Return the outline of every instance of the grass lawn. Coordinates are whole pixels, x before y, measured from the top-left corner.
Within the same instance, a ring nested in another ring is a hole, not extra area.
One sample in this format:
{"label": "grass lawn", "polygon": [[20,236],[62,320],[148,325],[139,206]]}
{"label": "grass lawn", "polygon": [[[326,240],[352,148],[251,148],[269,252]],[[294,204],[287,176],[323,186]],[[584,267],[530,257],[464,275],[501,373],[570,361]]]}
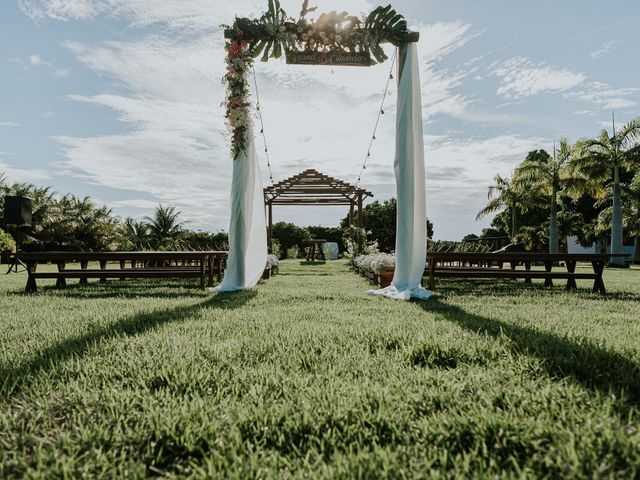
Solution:
{"label": "grass lawn", "polygon": [[63,290],[42,287],[37,295],[23,296],[25,274],[0,277],[0,478],[35,477],[143,477],[147,475],[274,478],[291,477],[555,477],[640,477],[640,270],[606,270],[605,282],[610,295],[603,297],[590,293],[591,282],[578,282],[579,292],[506,281],[440,281],[437,296],[424,303],[406,303],[363,295],[370,285],[349,270],[345,262],[306,266],[296,261],[283,262],[280,275],[245,293],[213,295],[198,291],[196,282],[119,281]]}

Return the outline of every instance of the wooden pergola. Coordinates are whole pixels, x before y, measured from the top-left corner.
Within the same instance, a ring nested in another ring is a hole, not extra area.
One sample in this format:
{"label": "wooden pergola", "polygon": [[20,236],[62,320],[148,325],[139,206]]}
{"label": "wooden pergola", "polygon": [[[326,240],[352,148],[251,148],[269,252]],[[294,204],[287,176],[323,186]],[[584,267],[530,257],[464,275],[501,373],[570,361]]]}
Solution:
{"label": "wooden pergola", "polygon": [[357,207],[358,226],[364,226],[363,200],[368,197],[373,197],[372,193],[343,181],[326,175],[313,169],[309,169],[298,174],[265,188],[264,193],[265,204],[267,209],[268,229],[268,245],[271,245],[273,221],[272,209],[273,205],[340,205],[349,206],[349,225],[354,224],[354,215]]}

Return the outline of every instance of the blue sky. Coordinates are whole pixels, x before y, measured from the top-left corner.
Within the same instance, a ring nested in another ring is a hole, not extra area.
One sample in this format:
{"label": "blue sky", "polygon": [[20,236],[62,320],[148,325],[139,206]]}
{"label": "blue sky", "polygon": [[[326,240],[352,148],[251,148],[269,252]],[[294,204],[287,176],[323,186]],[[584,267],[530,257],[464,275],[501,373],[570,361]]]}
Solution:
{"label": "blue sky", "polygon": [[[51,185],[57,192],[91,196],[113,208],[119,216],[147,216],[158,202],[178,205],[193,228],[227,230],[231,164],[222,110],[223,39],[219,24],[232,22],[234,15],[259,16],[267,1],[239,0],[1,0],[0,13],[0,168],[12,180]],[[392,3],[421,34],[420,50],[429,216],[434,221],[436,238],[456,240],[489,224],[474,221],[485,200],[487,188],[496,172],[507,176],[531,148],[552,148],[554,138],[592,136],[610,124],[612,108],[620,122],[640,115],[640,65],[635,36],[640,5],[628,1],[540,0],[533,2],[459,0],[454,2],[398,0]],[[310,167],[354,183],[366,152],[390,64],[365,69],[286,66],[281,60],[255,65],[275,181]],[[394,195],[393,162],[395,88],[393,87],[362,184],[381,200]],[[274,210],[275,219],[305,224],[335,225],[347,212],[335,207],[293,207]],[[377,5],[367,0],[316,0],[319,11],[344,10],[357,14],[368,12]],[[284,8],[295,16],[301,1],[283,0]]]}

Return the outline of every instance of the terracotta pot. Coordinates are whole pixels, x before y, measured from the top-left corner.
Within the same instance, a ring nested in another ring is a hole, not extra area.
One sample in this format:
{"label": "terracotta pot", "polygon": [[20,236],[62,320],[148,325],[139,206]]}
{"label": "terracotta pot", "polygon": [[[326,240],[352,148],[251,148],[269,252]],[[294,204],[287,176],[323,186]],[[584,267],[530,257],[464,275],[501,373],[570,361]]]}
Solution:
{"label": "terracotta pot", "polygon": [[391,285],[393,278],[394,274],[394,270],[387,270],[379,272],[378,277],[378,282],[379,288],[385,288]]}

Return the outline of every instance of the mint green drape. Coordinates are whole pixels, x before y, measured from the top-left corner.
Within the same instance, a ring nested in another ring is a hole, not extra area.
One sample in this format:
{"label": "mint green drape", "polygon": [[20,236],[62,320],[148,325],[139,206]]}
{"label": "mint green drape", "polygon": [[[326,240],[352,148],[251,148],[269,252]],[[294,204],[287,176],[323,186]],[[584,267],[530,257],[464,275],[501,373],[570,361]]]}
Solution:
{"label": "mint green drape", "polygon": [[265,269],[267,258],[267,248],[266,227],[263,192],[259,166],[253,136],[251,133],[246,151],[241,151],[237,159],[233,160],[233,170],[231,200],[231,217],[229,231],[229,254],[224,277],[222,284],[211,291],[224,292],[240,290],[254,287],[260,279]]}
{"label": "mint green drape", "polygon": [[406,58],[403,69],[399,76],[398,87],[398,98],[396,128],[396,150],[394,166],[397,188],[396,262],[395,272],[392,284],[388,288],[367,292],[372,294],[405,300],[412,298],[427,299],[432,293],[422,288],[421,283],[426,261],[426,194],[421,92],[417,48],[415,42],[406,46]]}

